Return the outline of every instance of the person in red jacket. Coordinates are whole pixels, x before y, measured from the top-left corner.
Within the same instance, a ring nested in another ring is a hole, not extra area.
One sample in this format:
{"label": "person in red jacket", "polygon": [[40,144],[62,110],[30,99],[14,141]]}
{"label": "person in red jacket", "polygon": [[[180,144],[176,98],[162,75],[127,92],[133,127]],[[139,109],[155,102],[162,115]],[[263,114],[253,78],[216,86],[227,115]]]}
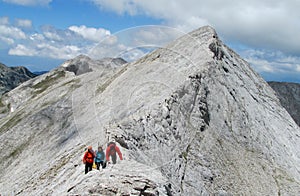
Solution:
{"label": "person in red jacket", "polygon": [[110,155],[111,156],[113,164],[116,164],[116,157],[117,159],[116,153],[117,153],[121,161],[122,160],[123,160],[122,154],[119,148],[116,144],[115,142],[109,142],[106,149],[106,160],[108,163],[110,159]]}
{"label": "person in red jacket", "polygon": [[89,146],[87,150],[84,155],[83,160],[84,165],[85,163],[85,174],[86,174],[93,169],[92,168],[94,162],[95,154],[92,148],[92,146]]}

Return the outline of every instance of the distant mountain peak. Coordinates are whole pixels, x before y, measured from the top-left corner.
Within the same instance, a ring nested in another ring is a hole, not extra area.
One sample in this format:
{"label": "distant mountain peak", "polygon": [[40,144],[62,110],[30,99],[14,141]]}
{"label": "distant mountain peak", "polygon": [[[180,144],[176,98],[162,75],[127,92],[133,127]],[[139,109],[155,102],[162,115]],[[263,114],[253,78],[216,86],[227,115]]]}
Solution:
{"label": "distant mountain peak", "polygon": [[92,70],[96,70],[101,69],[101,66],[105,66],[108,64],[111,66],[119,66],[125,63],[126,63],[126,61],[120,58],[106,58],[99,60],[94,60],[89,57],[86,55],[80,55],[76,57],[65,62],[60,66],[63,67],[64,67],[66,71],[72,72],[76,75],[79,75],[94,71]]}
{"label": "distant mountain peak", "polygon": [[13,89],[22,83],[32,78],[36,77],[36,75],[32,73],[26,68],[21,66],[17,67],[8,67],[5,65],[1,63],[0,64],[0,98],[1,96],[1,95]]}

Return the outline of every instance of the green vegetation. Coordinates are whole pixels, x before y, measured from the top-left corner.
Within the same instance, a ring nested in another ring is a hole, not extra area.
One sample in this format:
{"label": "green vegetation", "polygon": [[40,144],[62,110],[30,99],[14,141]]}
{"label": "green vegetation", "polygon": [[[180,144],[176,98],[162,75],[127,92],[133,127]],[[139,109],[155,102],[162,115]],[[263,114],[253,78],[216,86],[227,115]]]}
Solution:
{"label": "green vegetation", "polygon": [[29,145],[29,141],[27,141],[23,143],[14,149],[13,152],[10,153],[9,158],[15,158],[20,154],[21,154],[25,147],[27,147]]}
{"label": "green vegetation", "polygon": [[80,81],[80,79],[78,78],[76,79],[74,79],[64,83],[64,84],[61,85],[63,86],[67,86],[65,85],[72,84],[73,86],[73,83],[79,83]]}
{"label": "green vegetation", "polygon": [[97,88],[96,93],[97,94],[99,94],[105,91],[106,88],[117,78],[121,75],[127,70],[127,66],[126,66],[121,69],[121,70],[111,77],[103,84]]}
{"label": "green vegetation", "polygon": [[182,157],[186,160],[187,160],[188,154],[190,149],[190,145],[188,145],[185,152],[184,150],[181,154]]}
{"label": "green vegetation", "polygon": [[7,131],[13,127],[21,121],[23,117],[22,118],[22,113],[18,112],[19,113],[14,113],[16,114],[12,117],[2,125],[1,130],[0,132],[3,133],[1,132],[5,132]]}
{"label": "green vegetation", "polygon": [[27,138],[29,139],[25,141],[19,145],[14,148],[13,151],[9,153],[9,155],[4,156],[0,161],[0,162],[6,164],[4,165],[9,165],[14,160],[12,159],[16,159],[16,157],[20,155],[27,146],[29,146],[30,142],[32,138]]}
{"label": "green vegetation", "polygon": [[10,104],[7,105],[3,104],[2,99],[1,97],[0,99],[0,114],[3,114],[8,112],[10,107]]}
{"label": "green vegetation", "polygon": [[33,88],[38,90],[35,91],[36,94],[39,94],[43,92],[48,88],[54,84],[59,78],[65,77],[65,73],[62,69],[61,71],[58,71],[54,73],[54,74],[50,76],[46,76],[46,78],[40,82],[34,85]]}
{"label": "green vegetation", "polygon": [[2,101],[2,98],[0,98],[0,108],[5,106]]}
{"label": "green vegetation", "polygon": [[67,82],[66,82],[60,86],[72,85],[71,86],[71,88],[69,89],[73,90],[78,88],[82,85],[77,83],[81,82],[80,81],[80,79],[76,78],[78,79],[71,80]]}

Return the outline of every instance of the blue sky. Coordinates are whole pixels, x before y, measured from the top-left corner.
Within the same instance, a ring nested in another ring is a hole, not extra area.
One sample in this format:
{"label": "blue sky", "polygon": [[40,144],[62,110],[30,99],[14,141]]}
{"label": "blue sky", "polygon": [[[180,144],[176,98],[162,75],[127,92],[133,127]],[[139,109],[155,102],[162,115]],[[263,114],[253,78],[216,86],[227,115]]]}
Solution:
{"label": "blue sky", "polygon": [[300,1],[296,0],[283,1],[275,0],[233,0],[229,1],[217,0],[206,1],[202,0],[154,0],[148,1],[128,0],[0,0],[0,61],[8,66],[15,66],[22,65],[27,67],[32,71],[50,70],[58,66],[63,62],[80,54],[86,54],[93,57],[112,56],[130,49],[131,53],[123,56],[130,60],[141,57],[147,50],[138,47],[148,45],[159,47],[178,36],[205,25],[209,25],[215,28],[222,41],[233,49],[251,64],[253,68],[267,80],[295,82],[300,82],[300,19],[300,14],[298,10],[300,6]]}

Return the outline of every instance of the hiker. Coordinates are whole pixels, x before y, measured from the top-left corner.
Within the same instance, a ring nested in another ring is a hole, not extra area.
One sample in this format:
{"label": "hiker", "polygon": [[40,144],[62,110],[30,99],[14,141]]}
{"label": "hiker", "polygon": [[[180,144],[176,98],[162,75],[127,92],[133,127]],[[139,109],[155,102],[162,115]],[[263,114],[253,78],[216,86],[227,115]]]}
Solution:
{"label": "hiker", "polygon": [[85,163],[85,174],[86,174],[90,171],[91,171],[93,166],[95,155],[94,150],[93,152],[92,146],[89,146],[87,150],[84,155],[83,160],[84,165]]}
{"label": "hiker", "polygon": [[103,170],[106,166],[105,158],[105,154],[102,147],[100,146],[99,145],[98,149],[95,154],[96,154],[95,161],[96,167],[97,165],[97,169],[98,171],[100,167],[100,163],[102,167]]}
{"label": "hiker", "polygon": [[113,164],[116,164],[116,158],[117,158],[116,154],[117,152],[120,159],[121,160],[123,160],[122,154],[119,148],[116,144],[115,142],[110,142],[107,144],[106,153],[106,160],[108,163],[110,159],[109,159],[111,155]]}

